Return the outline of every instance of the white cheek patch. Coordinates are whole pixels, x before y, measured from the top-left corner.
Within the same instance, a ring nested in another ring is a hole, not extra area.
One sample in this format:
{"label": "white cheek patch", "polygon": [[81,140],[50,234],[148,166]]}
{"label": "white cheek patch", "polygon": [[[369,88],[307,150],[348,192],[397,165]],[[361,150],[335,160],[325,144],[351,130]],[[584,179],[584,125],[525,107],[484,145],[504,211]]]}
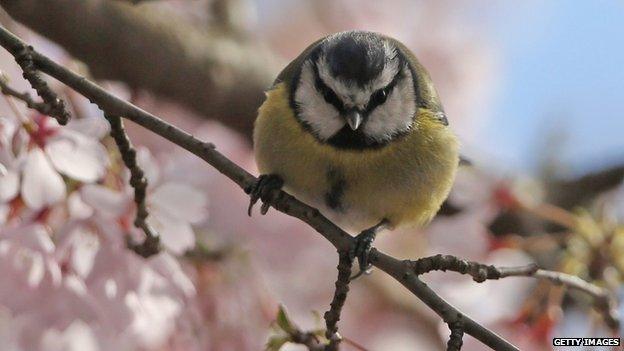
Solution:
{"label": "white cheek patch", "polygon": [[322,140],[327,140],[344,127],[345,121],[335,107],[325,101],[324,97],[315,89],[315,77],[312,65],[310,61],[304,63],[301,73],[299,84],[296,91],[294,100],[298,106],[299,114],[299,118],[310,126],[317,136]]}
{"label": "white cheek patch", "polygon": [[380,142],[391,140],[395,136],[400,133],[409,130],[412,126],[416,109],[415,95],[412,74],[408,67],[404,66],[402,72],[404,76],[392,90],[385,102],[376,108],[369,114],[368,119],[364,125],[364,131],[366,135]]}

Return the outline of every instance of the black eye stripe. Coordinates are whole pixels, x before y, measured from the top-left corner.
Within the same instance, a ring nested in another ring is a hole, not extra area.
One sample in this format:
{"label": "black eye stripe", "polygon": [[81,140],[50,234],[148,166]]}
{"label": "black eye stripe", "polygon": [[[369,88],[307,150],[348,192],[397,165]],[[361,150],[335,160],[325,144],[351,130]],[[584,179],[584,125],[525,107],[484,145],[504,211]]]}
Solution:
{"label": "black eye stripe", "polygon": [[340,113],[344,113],[345,108],[342,102],[332,89],[327,86],[322,80],[318,72],[318,67],[314,66],[315,83],[315,87],[323,96],[326,102],[334,106]]}
{"label": "black eye stripe", "polygon": [[[385,102],[387,98],[404,75],[403,69],[399,69],[397,73],[389,84],[383,88],[376,91],[372,94],[365,109],[366,115],[372,111],[377,107]],[[315,87],[323,96],[325,101],[333,106],[341,113],[345,113],[346,109],[340,99],[332,89],[326,85],[320,77],[317,66],[313,64],[313,71],[315,79]],[[399,67],[403,66],[402,61]]]}
{"label": "black eye stripe", "polygon": [[368,113],[370,112],[380,105],[384,103],[395,87],[398,83],[398,82],[403,76],[402,70],[399,70],[391,82],[385,87],[376,91],[372,94],[366,107],[366,112]]}

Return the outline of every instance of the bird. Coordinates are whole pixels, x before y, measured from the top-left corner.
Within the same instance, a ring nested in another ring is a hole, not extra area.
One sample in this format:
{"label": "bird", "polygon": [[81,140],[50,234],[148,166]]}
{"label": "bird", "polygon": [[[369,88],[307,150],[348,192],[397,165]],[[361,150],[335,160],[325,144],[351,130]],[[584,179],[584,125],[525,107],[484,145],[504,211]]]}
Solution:
{"label": "bird", "polygon": [[268,91],[254,124],[253,138],[255,159],[261,175],[255,183],[245,189],[250,196],[249,215],[258,200],[263,200],[262,214],[266,213],[271,194],[276,188],[286,191],[302,202],[314,207],[344,230],[356,235],[348,254],[351,260],[359,259],[359,275],[370,270],[369,254],[378,232],[408,225],[424,226],[433,218],[450,192],[460,160],[458,139],[450,127],[438,94],[428,73],[410,49],[396,39],[372,31],[354,30],[331,34],[314,42],[281,71]]}

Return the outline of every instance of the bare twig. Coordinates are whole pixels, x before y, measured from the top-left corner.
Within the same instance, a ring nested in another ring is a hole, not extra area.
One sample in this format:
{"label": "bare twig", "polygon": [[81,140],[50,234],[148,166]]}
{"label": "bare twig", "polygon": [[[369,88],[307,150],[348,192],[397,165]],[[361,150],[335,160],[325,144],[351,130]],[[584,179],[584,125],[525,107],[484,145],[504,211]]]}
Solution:
{"label": "bare twig", "polygon": [[324,316],[326,323],[326,338],[330,341],[326,348],[327,351],[336,351],[341,340],[341,337],[338,333],[338,329],[337,324],[340,319],[342,308],[346,300],[349,289],[349,285],[351,273],[352,260],[350,258],[348,251],[339,251],[339,262],[337,267],[338,275],[335,285],[335,292],[330,306],[330,310],[325,313]]}
{"label": "bare twig", "polygon": [[135,227],[142,229],[146,237],[142,244],[133,243],[129,238],[129,247],[138,254],[144,257],[148,257],[157,253],[160,251],[160,243],[159,236],[147,222],[148,213],[146,205],[146,191],[148,183],[143,171],[137,163],[136,152],[126,132],[121,117],[105,113],[105,117],[110,123],[111,129],[110,133],[114,140],[118,148],[124,163],[131,173],[130,184],[134,190],[134,200],[136,204],[136,215],[134,223]]}
{"label": "bare twig", "polygon": [[590,283],[576,276],[564,273],[539,269],[537,265],[533,264],[515,267],[498,267],[460,259],[454,256],[448,255],[437,255],[429,257],[423,258],[414,261],[406,261],[406,264],[418,275],[434,271],[452,271],[472,276],[476,282],[482,282],[486,280],[494,280],[509,277],[530,277],[547,280],[559,285],[586,293],[594,299],[594,306],[600,311],[604,318],[607,325],[614,330],[618,330],[620,322],[615,299],[610,292],[606,289]]}
{"label": "bare twig", "polygon": [[[308,351],[319,351],[338,350],[339,344],[332,344],[330,339],[330,343],[328,344],[323,343],[318,337],[318,333],[322,331],[309,331],[305,332],[298,329],[299,328],[293,328],[295,329],[287,331],[289,338],[289,342],[302,345],[307,347]],[[345,337],[341,337],[341,341],[351,346],[354,350],[363,351],[369,351],[365,347],[350,339]]]}
{"label": "bare twig", "polygon": [[[33,52],[33,58],[39,69],[69,86],[92,101],[109,114],[122,116],[144,127],[187,150],[204,160],[237,184],[242,190],[255,183],[257,179],[217,151],[213,144],[200,141],[189,134],[165,122],[153,115],[109,93],[97,85],[59,65],[37,52]],[[441,317],[448,324],[462,320],[465,333],[471,335],[494,350],[500,351],[519,350],[501,337],[463,314],[443,299],[421,281],[415,273],[403,262],[374,249],[369,254],[371,263],[397,280]],[[271,206],[284,213],[300,219],[311,226],[340,251],[348,250],[354,239],[315,209],[301,202],[285,192],[276,190],[270,201]],[[15,56],[25,45],[22,41],[4,28],[0,26],[0,44]]]}
{"label": "bare twig", "polygon": [[491,265],[487,265],[475,262],[464,260],[451,255],[440,255],[421,258],[414,261],[406,260],[405,263],[415,274],[420,275],[434,271],[452,271],[472,276],[473,280],[477,282],[482,282],[486,280],[498,279],[512,274],[521,275],[521,273],[530,274],[534,272],[539,268],[535,265],[530,265],[521,267],[507,268],[501,268]]}
{"label": "bare twig", "polygon": [[[614,296],[606,289],[590,283],[578,277],[564,273],[538,269],[534,274],[525,276],[531,276],[540,279],[544,279],[563,286],[586,293],[594,299],[594,306],[602,315],[607,325],[613,330],[618,330],[621,323],[619,313],[617,309],[617,302]],[[511,273],[507,276],[513,276]],[[517,275],[522,277],[522,274]]]}
{"label": "bare twig", "polygon": [[276,335],[270,338],[266,346],[266,350],[271,350],[273,351],[280,350],[283,345],[288,342],[302,345],[307,347],[309,351],[324,351],[325,346],[319,337],[322,333],[320,330],[302,331],[289,317],[284,306],[280,304],[274,325],[286,334],[284,335]]}
{"label": "bare twig", "polygon": [[64,125],[69,121],[70,116],[65,107],[64,101],[59,98],[49,87],[45,81],[39,76],[32,54],[33,50],[31,46],[23,46],[14,56],[16,61],[22,69],[24,78],[26,79],[48,107],[48,111],[46,114],[55,118],[59,124]]}
{"label": "bare twig", "polygon": [[51,110],[50,106],[44,102],[38,102],[32,99],[32,97],[26,92],[22,93],[12,88],[8,84],[7,77],[3,76],[0,76],[0,90],[2,94],[13,97],[25,103],[28,108],[33,109],[39,112],[44,115],[48,115]]}
{"label": "bare twig", "polygon": [[458,322],[449,323],[448,326],[451,332],[447,344],[447,351],[460,351],[463,344],[463,326],[461,320],[456,321]]}

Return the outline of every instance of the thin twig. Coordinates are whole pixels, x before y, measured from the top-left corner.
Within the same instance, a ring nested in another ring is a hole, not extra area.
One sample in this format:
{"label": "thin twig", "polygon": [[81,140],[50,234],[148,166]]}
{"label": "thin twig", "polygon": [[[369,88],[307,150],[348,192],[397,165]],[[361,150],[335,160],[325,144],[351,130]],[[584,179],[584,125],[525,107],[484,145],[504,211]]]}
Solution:
{"label": "thin twig", "polygon": [[586,293],[594,299],[594,306],[602,315],[608,327],[614,330],[618,330],[621,322],[617,306],[617,300],[608,290],[590,283],[578,277],[563,273],[539,269],[532,275],[526,275],[541,279],[548,280],[553,283]]}
{"label": "thin twig", "polygon": [[447,343],[447,351],[460,351],[463,344],[463,325],[460,319],[459,321],[447,324],[450,330],[450,334],[449,339]]}
{"label": "thin twig", "polygon": [[326,337],[329,341],[329,342],[326,348],[327,351],[337,351],[342,338],[338,333],[337,323],[340,319],[342,309],[346,300],[349,289],[352,262],[348,251],[342,251],[338,253],[339,255],[339,262],[337,267],[338,275],[335,285],[335,290],[333,299],[330,305],[330,310],[323,315],[326,322]]}
{"label": "thin twig", "polygon": [[23,72],[23,76],[42,99],[45,104],[49,106],[49,110],[46,114],[56,119],[60,125],[65,125],[69,121],[70,116],[65,107],[64,101],[59,98],[56,93],[52,91],[44,80],[38,74],[36,65],[33,58],[33,53],[34,51],[32,47],[23,45],[17,53],[14,53],[15,60],[19,65]]}
{"label": "thin twig", "polygon": [[564,273],[539,269],[537,265],[533,264],[515,267],[499,267],[461,259],[451,255],[436,255],[434,256],[422,258],[415,261],[406,261],[406,265],[416,274],[419,275],[433,271],[452,271],[472,276],[473,280],[477,282],[482,282],[486,280],[494,280],[509,277],[530,277],[547,280],[553,283],[586,293],[594,299],[594,306],[600,311],[604,318],[607,325],[612,329],[617,330],[620,324],[616,301],[610,292],[606,289],[590,283],[576,276]]}
{"label": "thin twig", "polygon": [[32,99],[29,93],[25,92],[22,93],[10,87],[7,82],[8,78],[3,75],[0,78],[0,92],[4,95],[13,97],[25,103],[28,108],[33,109],[39,112],[44,115],[49,115],[51,109],[50,105],[43,102],[38,102]]}
{"label": "thin twig", "polygon": [[110,134],[113,137],[121,155],[123,162],[130,172],[130,184],[134,190],[134,200],[136,204],[136,214],[134,223],[135,227],[142,229],[146,236],[144,241],[140,245],[129,240],[128,244],[131,249],[143,257],[148,257],[157,253],[160,251],[160,243],[159,236],[147,222],[148,213],[146,205],[146,191],[148,183],[143,171],[137,163],[136,152],[126,132],[121,117],[105,113],[105,118],[109,121],[111,128]]}
{"label": "thin twig", "polygon": [[[45,56],[33,51],[33,57],[39,69],[69,86],[111,114],[121,116],[134,122],[180,146],[204,160],[237,184],[242,190],[255,183],[257,179],[217,151],[213,144],[203,142],[147,112],[114,96],[95,84],[50,60]],[[438,295],[425,284],[402,262],[373,248],[369,256],[371,263],[397,280],[441,317],[447,323],[456,322],[461,318],[464,324],[464,332],[474,337],[494,350],[500,351],[519,350],[501,337],[463,314]],[[279,191],[277,196],[272,197],[270,205],[282,212],[300,219],[311,226],[339,250],[347,250],[353,243],[353,238],[325,217],[316,209],[301,202],[285,192]],[[26,44],[4,28],[0,26],[0,44],[15,56]]]}
{"label": "thin twig", "polygon": [[295,330],[289,334],[291,338],[290,342],[303,345],[307,347],[309,351],[322,351],[326,348],[323,344],[313,332],[304,332],[299,330]]}
{"label": "thin twig", "polygon": [[[487,265],[479,263],[460,259],[451,255],[439,255],[421,258],[414,261],[407,260],[405,263],[415,274],[420,275],[434,271],[452,271],[472,276],[473,280],[477,282],[482,282],[489,279],[497,279],[501,278],[501,273],[499,269],[492,265]],[[531,266],[526,268],[534,271],[537,270],[537,266]]]}

